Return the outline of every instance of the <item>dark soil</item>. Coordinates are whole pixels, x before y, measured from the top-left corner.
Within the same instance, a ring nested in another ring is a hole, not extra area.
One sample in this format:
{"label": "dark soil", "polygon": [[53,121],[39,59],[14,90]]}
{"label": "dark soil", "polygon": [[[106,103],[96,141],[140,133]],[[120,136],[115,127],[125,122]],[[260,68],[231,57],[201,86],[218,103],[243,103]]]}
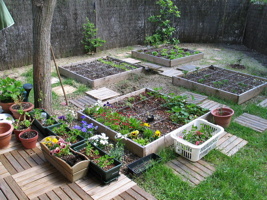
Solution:
{"label": "dark soil", "polygon": [[30,131],[23,133],[20,137],[24,139],[29,139],[34,137],[38,134],[34,131]]}
{"label": "dark soil", "polygon": [[262,80],[248,75],[248,76],[240,74],[237,72],[230,71],[225,69],[218,68],[213,66],[210,66],[210,67],[197,72],[197,71],[191,73],[185,76],[183,76],[183,78],[196,82],[207,85],[212,87],[217,88],[236,94],[241,94],[247,91],[265,83],[266,82]]}
{"label": "dark soil", "polygon": [[27,109],[31,107],[31,104],[26,102],[21,102],[23,103],[16,104],[11,107],[15,110],[23,110]]}
{"label": "dark soil", "polygon": [[71,166],[73,166],[77,163],[86,159],[82,156],[78,154],[70,154],[72,155],[67,155],[60,157],[62,159],[66,162]]}
{"label": "dark soil", "polygon": [[97,60],[90,62],[86,62],[81,64],[69,66],[64,67],[64,68],[69,70],[89,79],[93,80],[97,79],[116,74],[129,70],[135,69],[137,67],[129,64],[124,64],[126,62],[116,60],[109,57],[105,58],[107,59],[101,59],[108,62],[112,62],[117,66],[122,64],[123,64],[123,67],[124,68],[125,66],[125,69],[123,69],[101,62],[98,60]]}
{"label": "dark soil", "polygon": [[234,69],[245,69],[247,68],[243,65],[239,64],[230,64],[229,66]]}

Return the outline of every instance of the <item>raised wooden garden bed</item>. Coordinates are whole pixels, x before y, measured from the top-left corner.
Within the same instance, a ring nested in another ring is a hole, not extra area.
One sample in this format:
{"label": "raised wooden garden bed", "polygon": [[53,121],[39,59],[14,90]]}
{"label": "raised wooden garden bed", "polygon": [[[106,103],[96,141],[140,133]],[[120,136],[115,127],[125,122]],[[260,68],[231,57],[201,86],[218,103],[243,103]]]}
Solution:
{"label": "raised wooden garden bed", "polygon": [[202,69],[198,71],[190,72],[188,74],[180,76],[172,76],[172,83],[178,86],[182,86],[186,88],[203,92],[208,95],[214,95],[219,97],[223,99],[230,100],[238,104],[241,104],[246,101],[258,95],[267,85],[267,79],[238,72],[213,66]]}
{"label": "raised wooden garden bed", "polygon": [[[133,101],[130,107],[134,109],[128,109],[127,105],[125,108],[125,103],[129,97],[141,96],[144,97],[147,92],[153,91],[149,89],[142,89],[137,91],[130,93],[109,101],[112,106],[116,106],[120,113],[123,113],[125,110],[125,114],[129,115],[135,118],[143,121],[143,115],[149,113],[154,115],[155,121],[150,123],[150,127],[153,131],[158,130],[162,133],[160,137],[149,143],[143,146],[129,138],[126,138],[125,141],[126,147],[132,152],[141,157],[143,157],[156,152],[165,147],[169,146],[173,144],[173,140],[171,137],[171,133],[180,127],[184,125],[184,123],[175,123],[170,119],[170,115],[168,112],[162,113],[163,109],[160,103],[163,102],[159,102],[158,108],[153,106],[157,103],[154,99],[152,104],[151,98],[145,99],[146,103],[141,99],[136,98],[136,102]],[[81,116],[86,116],[85,120],[90,123],[93,123],[98,126],[98,131],[105,133],[113,140],[115,140],[115,136],[119,133],[104,124],[99,122],[92,117],[89,116],[84,113],[84,110],[81,111],[78,111],[78,118],[81,118]],[[209,112],[208,112],[200,117],[206,119],[208,116]],[[145,107],[149,105],[152,107]]]}
{"label": "raised wooden garden bed", "polygon": [[179,48],[179,50],[177,46],[173,46],[169,45],[171,46],[163,46],[156,48],[155,47],[144,49],[132,51],[132,57],[137,58],[155,63],[161,65],[168,67],[171,67],[186,63],[197,60],[201,59],[204,57],[204,53],[183,48]]}
{"label": "raised wooden garden bed", "polygon": [[143,69],[142,66],[135,64],[131,64],[124,61],[109,57],[105,57],[107,58],[102,58],[95,60],[91,62],[83,62],[75,63],[65,66],[59,67],[60,74],[66,77],[74,79],[77,81],[87,85],[93,88],[97,87],[106,86],[104,85],[115,83],[125,79],[132,73],[141,73]]}

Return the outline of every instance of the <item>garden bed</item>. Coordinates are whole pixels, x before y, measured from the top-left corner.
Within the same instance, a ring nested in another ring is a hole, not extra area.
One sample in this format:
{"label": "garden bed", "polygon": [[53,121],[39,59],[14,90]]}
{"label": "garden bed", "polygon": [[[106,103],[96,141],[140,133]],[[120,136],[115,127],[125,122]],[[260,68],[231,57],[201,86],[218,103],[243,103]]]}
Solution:
{"label": "garden bed", "polygon": [[197,51],[190,50],[185,48],[181,48],[175,45],[162,45],[164,46],[148,48],[135,51],[132,51],[132,55],[134,58],[138,58],[140,59],[149,61],[158,64],[168,67],[171,67],[197,60],[201,59],[204,57],[204,53]]}
{"label": "garden bed", "polygon": [[[113,108],[115,110],[123,116],[123,119],[118,120],[118,122],[122,122],[128,117],[132,117],[136,120],[140,120],[144,124],[148,125],[149,129],[151,129],[153,134],[159,133],[160,130],[160,136],[152,140],[146,141],[142,146],[142,139],[137,140],[137,138],[126,138],[125,143],[127,148],[138,156],[143,157],[152,153],[154,153],[163,148],[169,146],[173,144],[173,140],[170,135],[171,132],[184,125],[186,122],[177,121],[175,117],[168,112],[164,112],[164,108],[161,106],[165,103],[163,99],[157,95],[153,96],[147,97],[147,94],[153,93],[153,90],[147,89],[142,89],[137,91],[127,94],[112,100],[109,103]],[[85,120],[98,126],[98,131],[106,133],[111,139],[115,140],[116,135],[119,133],[124,134],[136,132],[133,130],[142,130],[137,128],[129,129],[123,127],[124,125],[128,126],[127,121],[123,124],[110,124],[110,121],[115,120],[110,117],[105,118],[107,119],[100,119],[102,114],[98,115],[94,112],[93,117],[89,114],[85,114],[86,109],[78,112],[78,117],[85,116]],[[142,101],[143,105],[151,105],[151,108],[144,106],[143,109],[135,109],[135,105],[140,104],[140,97],[142,97]],[[148,116],[153,114],[154,118],[154,121],[147,123]],[[201,118],[207,118],[208,112],[201,111]],[[154,102],[153,104],[144,103],[145,101]],[[197,106],[194,108],[203,109]],[[194,114],[190,115],[189,119]],[[127,110],[124,114],[124,110]],[[157,106],[154,104],[158,104]]]}
{"label": "garden bed", "polygon": [[213,66],[199,70],[193,72],[189,72],[188,74],[180,76],[172,76],[172,83],[178,86],[182,86],[186,88],[196,90],[200,92],[203,92],[208,95],[215,95],[223,99],[230,100],[238,104],[241,104],[250,99],[258,95],[267,85],[267,79],[238,72],[234,71]]}
{"label": "garden bed", "polygon": [[140,65],[132,64],[110,57],[105,57],[107,58],[102,58],[95,60],[91,62],[84,62],[76,63],[65,66],[59,67],[60,74],[66,77],[74,79],[79,82],[88,85],[93,88],[96,87],[100,87],[109,84],[115,83],[128,78],[130,73],[141,73],[143,68]]}

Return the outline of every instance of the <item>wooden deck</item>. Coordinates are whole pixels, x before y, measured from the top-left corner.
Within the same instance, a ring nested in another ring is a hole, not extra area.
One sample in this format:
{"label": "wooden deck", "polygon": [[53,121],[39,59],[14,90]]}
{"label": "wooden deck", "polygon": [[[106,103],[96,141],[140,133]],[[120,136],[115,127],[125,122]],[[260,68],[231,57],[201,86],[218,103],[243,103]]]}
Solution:
{"label": "wooden deck", "polygon": [[157,199],[139,187],[130,179],[123,174],[115,181],[107,185],[103,185],[94,177],[90,175],[73,183],[71,183],[48,162],[45,159],[39,145],[32,149],[26,149],[16,140],[13,134],[9,147],[4,149],[0,150],[0,200],[13,199],[27,199],[54,200],[65,199],[63,200],[73,199],[77,200],[82,199],[94,200],[123,199],[132,200],[147,199]]}

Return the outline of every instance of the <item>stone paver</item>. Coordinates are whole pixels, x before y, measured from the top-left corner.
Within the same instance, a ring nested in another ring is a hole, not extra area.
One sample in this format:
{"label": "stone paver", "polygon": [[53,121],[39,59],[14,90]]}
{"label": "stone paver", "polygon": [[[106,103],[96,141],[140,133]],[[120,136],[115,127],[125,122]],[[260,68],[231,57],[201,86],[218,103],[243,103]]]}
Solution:
{"label": "stone paver", "polygon": [[59,82],[59,78],[53,77],[51,79],[51,84],[54,84]]}
{"label": "stone paver", "polygon": [[103,101],[104,100],[110,99],[116,97],[120,95],[120,93],[118,93],[112,90],[105,87],[97,89],[94,90],[88,91],[86,93],[89,97]]}
{"label": "stone paver", "polygon": [[175,76],[182,75],[183,73],[181,71],[173,69],[168,69],[170,70],[166,70],[158,74],[170,77]]}
{"label": "stone paver", "polygon": [[264,100],[258,104],[258,106],[265,107],[267,107],[267,99]]}
{"label": "stone paver", "polygon": [[236,118],[234,121],[242,125],[250,128],[254,130],[259,132],[263,132],[263,131],[267,130],[267,120],[257,116],[246,113],[243,113],[243,114]]}
{"label": "stone paver", "polygon": [[176,68],[179,70],[181,70],[192,71],[197,69],[195,68],[199,66],[191,65],[183,65],[185,66],[180,66]]}
{"label": "stone paver", "polygon": [[132,64],[140,63],[141,61],[136,59],[130,58],[121,59],[124,61]]}
{"label": "stone paver", "polygon": [[[69,85],[63,85],[65,92],[65,94],[70,94],[76,91],[77,90],[76,88]],[[57,86],[57,87],[52,88],[52,92],[53,91],[59,96],[64,96],[64,94],[61,86]]]}

